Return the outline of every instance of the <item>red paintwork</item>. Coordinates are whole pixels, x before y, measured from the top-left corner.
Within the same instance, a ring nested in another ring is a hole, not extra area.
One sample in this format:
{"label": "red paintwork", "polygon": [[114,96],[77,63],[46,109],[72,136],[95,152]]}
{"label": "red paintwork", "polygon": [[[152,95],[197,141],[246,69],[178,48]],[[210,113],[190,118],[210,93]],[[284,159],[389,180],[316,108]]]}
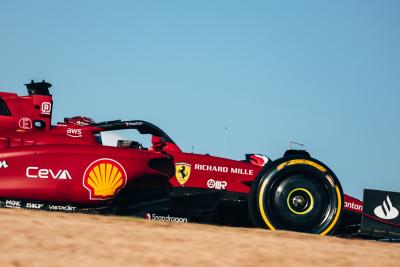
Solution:
{"label": "red paintwork", "polygon": [[353,197],[347,195],[346,194],[344,198],[345,204],[345,208],[346,210],[360,214],[362,214],[363,208],[363,202]]}
{"label": "red paintwork", "polygon": [[[92,162],[104,158],[111,158],[123,166],[127,175],[126,184],[137,178],[149,175],[165,176],[168,180],[168,174],[149,168],[149,160],[159,158],[171,158],[167,155],[143,150],[108,147],[99,144],[94,134],[101,129],[88,126],[80,126],[75,123],[60,123],[56,126],[50,127],[51,114],[42,114],[40,108],[43,102],[52,103],[52,96],[36,96],[38,95],[20,97],[15,94],[0,93],[13,116],[0,116],[0,163],[6,162],[7,167],[0,166],[0,197],[48,201],[55,201],[85,204],[97,204],[108,201],[117,195],[118,189],[114,195],[102,198],[90,199],[90,191],[84,187],[84,172]],[[23,118],[27,118],[32,121],[43,120],[47,126],[43,129],[21,127],[18,123]],[[31,178],[39,176],[44,178]],[[64,171],[69,172],[66,176]]]}
{"label": "red paintwork", "polygon": [[[12,115],[13,116],[1,116],[1,126],[2,130],[7,129],[15,130],[21,128],[33,128],[31,123],[30,127],[20,127],[19,123],[22,119],[27,118],[32,122],[35,120],[43,120],[46,124],[46,129],[49,129],[51,124],[51,114],[53,101],[52,100],[52,96],[32,95],[34,96],[23,96],[21,97],[16,94],[11,93],[7,93],[1,92],[0,97],[4,99]],[[28,126],[29,122],[25,124]]]}
{"label": "red paintwork", "polygon": [[[251,183],[255,178],[261,168],[260,166],[253,165],[249,163],[206,155],[202,155],[182,152],[168,152],[172,154],[176,163],[187,163],[191,165],[191,172],[188,181],[183,186],[188,187],[205,188],[209,188],[207,185],[208,180],[212,179],[216,181],[226,181],[227,184],[225,189],[232,192],[245,193],[249,193]],[[178,187],[182,186],[177,179],[170,179],[173,186]],[[206,166],[211,167],[215,167],[214,170],[205,170]],[[204,168],[197,168],[202,167]]]}
{"label": "red paintwork", "polygon": [[[118,193],[121,188],[138,178],[153,175],[164,176],[173,187],[186,187],[220,189],[241,193],[249,193],[251,184],[262,167],[259,159],[254,158],[252,163],[233,160],[218,157],[182,152],[175,143],[166,142],[160,146],[158,138],[153,138],[154,146],[148,150],[108,147],[99,143],[96,134],[104,129],[89,125],[90,119],[83,117],[68,119],[51,127],[51,114],[52,96],[43,96],[37,95],[20,97],[15,94],[5,93],[0,93],[0,97],[6,102],[12,116],[0,116],[0,163],[6,162],[7,167],[0,165],[0,197],[48,201],[57,201],[82,204],[97,204],[110,202]],[[105,158],[114,160],[121,166],[126,173],[126,179],[120,187],[112,195],[101,197],[93,197],[94,191],[89,190],[85,174],[92,163]],[[190,174],[188,180],[180,183],[176,177],[168,177],[167,173],[154,170],[149,167],[149,160],[159,158],[169,158],[171,155],[176,164],[185,163],[187,168],[190,164]],[[35,128],[33,124],[37,120],[43,121],[46,126],[42,129]],[[346,196],[344,200],[362,205],[359,200]],[[354,212],[351,205],[346,204],[346,209]],[[42,176],[42,178],[32,178],[37,176]]]}

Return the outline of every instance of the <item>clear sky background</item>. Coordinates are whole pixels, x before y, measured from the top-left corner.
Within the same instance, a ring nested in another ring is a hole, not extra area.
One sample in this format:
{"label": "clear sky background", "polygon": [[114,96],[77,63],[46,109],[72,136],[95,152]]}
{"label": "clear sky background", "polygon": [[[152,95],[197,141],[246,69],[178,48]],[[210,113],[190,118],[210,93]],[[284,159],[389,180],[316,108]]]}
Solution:
{"label": "clear sky background", "polygon": [[400,192],[400,0],[277,1],[164,1],[39,1],[0,0],[0,90],[26,94],[23,84],[33,79],[46,79],[52,83],[55,103],[53,119],[60,121],[66,116],[87,115],[98,121],[117,119],[144,119],[159,125],[185,150],[213,154],[242,160],[245,153],[263,153],[273,158],[281,156],[291,140],[304,143],[313,156],[328,164],[340,179],[346,193],[361,197],[363,188],[375,188]]}

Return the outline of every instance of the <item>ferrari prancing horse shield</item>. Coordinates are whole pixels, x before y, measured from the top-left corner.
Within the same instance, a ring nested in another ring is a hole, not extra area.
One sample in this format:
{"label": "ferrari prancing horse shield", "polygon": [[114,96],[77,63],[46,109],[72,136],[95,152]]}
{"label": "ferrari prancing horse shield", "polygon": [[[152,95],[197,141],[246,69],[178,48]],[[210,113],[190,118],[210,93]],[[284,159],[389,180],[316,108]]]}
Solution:
{"label": "ferrari prancing horse shield", "polygon": [[183,186],[189,179],[191,171],[191,164],[185,163],[176,163],[176,173],[175,175],[178,182]]}

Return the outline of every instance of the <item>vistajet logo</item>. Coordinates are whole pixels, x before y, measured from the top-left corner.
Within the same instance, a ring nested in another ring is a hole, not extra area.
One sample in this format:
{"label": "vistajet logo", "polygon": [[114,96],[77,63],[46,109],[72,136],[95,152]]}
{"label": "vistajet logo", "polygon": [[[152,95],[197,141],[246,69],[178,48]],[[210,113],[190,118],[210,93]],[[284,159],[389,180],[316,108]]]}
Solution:
{"label": "vistajet logo", "polygon": [[385,200],[384,200],[382,205],[380,205],[374,209],[374,214],[381,219],[390,220],[397,218],[399,216],[399,212],[392,204],[390,199],[388,195],[387,196]]}

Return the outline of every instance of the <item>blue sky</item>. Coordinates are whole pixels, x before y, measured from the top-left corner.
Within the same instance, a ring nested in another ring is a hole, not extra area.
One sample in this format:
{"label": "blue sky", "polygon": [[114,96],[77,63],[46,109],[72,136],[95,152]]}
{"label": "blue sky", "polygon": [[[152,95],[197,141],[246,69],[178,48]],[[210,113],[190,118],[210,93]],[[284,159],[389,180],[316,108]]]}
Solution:
{"label": "blue sky", "polygon": [[32,79],[45,79],[53,83],[53,93],[55,97],[54,120],[62,120],[64,116],[87,115],[99,121],[115,119],[144,119],[159,125],[185,150],[211,154],[240,159],[247,153],[263,153],[273,158],[281,156],[291,140],[304,143],[313,156],[328,164],[341,180],[345,192],[361,197],[363,187],[400,191],[400,105],[400,2],[395,0],[373,1],[349,0],[327,1],[84,1],[5,1],[0,1],[0,90],[26,94],[23,84]]}

